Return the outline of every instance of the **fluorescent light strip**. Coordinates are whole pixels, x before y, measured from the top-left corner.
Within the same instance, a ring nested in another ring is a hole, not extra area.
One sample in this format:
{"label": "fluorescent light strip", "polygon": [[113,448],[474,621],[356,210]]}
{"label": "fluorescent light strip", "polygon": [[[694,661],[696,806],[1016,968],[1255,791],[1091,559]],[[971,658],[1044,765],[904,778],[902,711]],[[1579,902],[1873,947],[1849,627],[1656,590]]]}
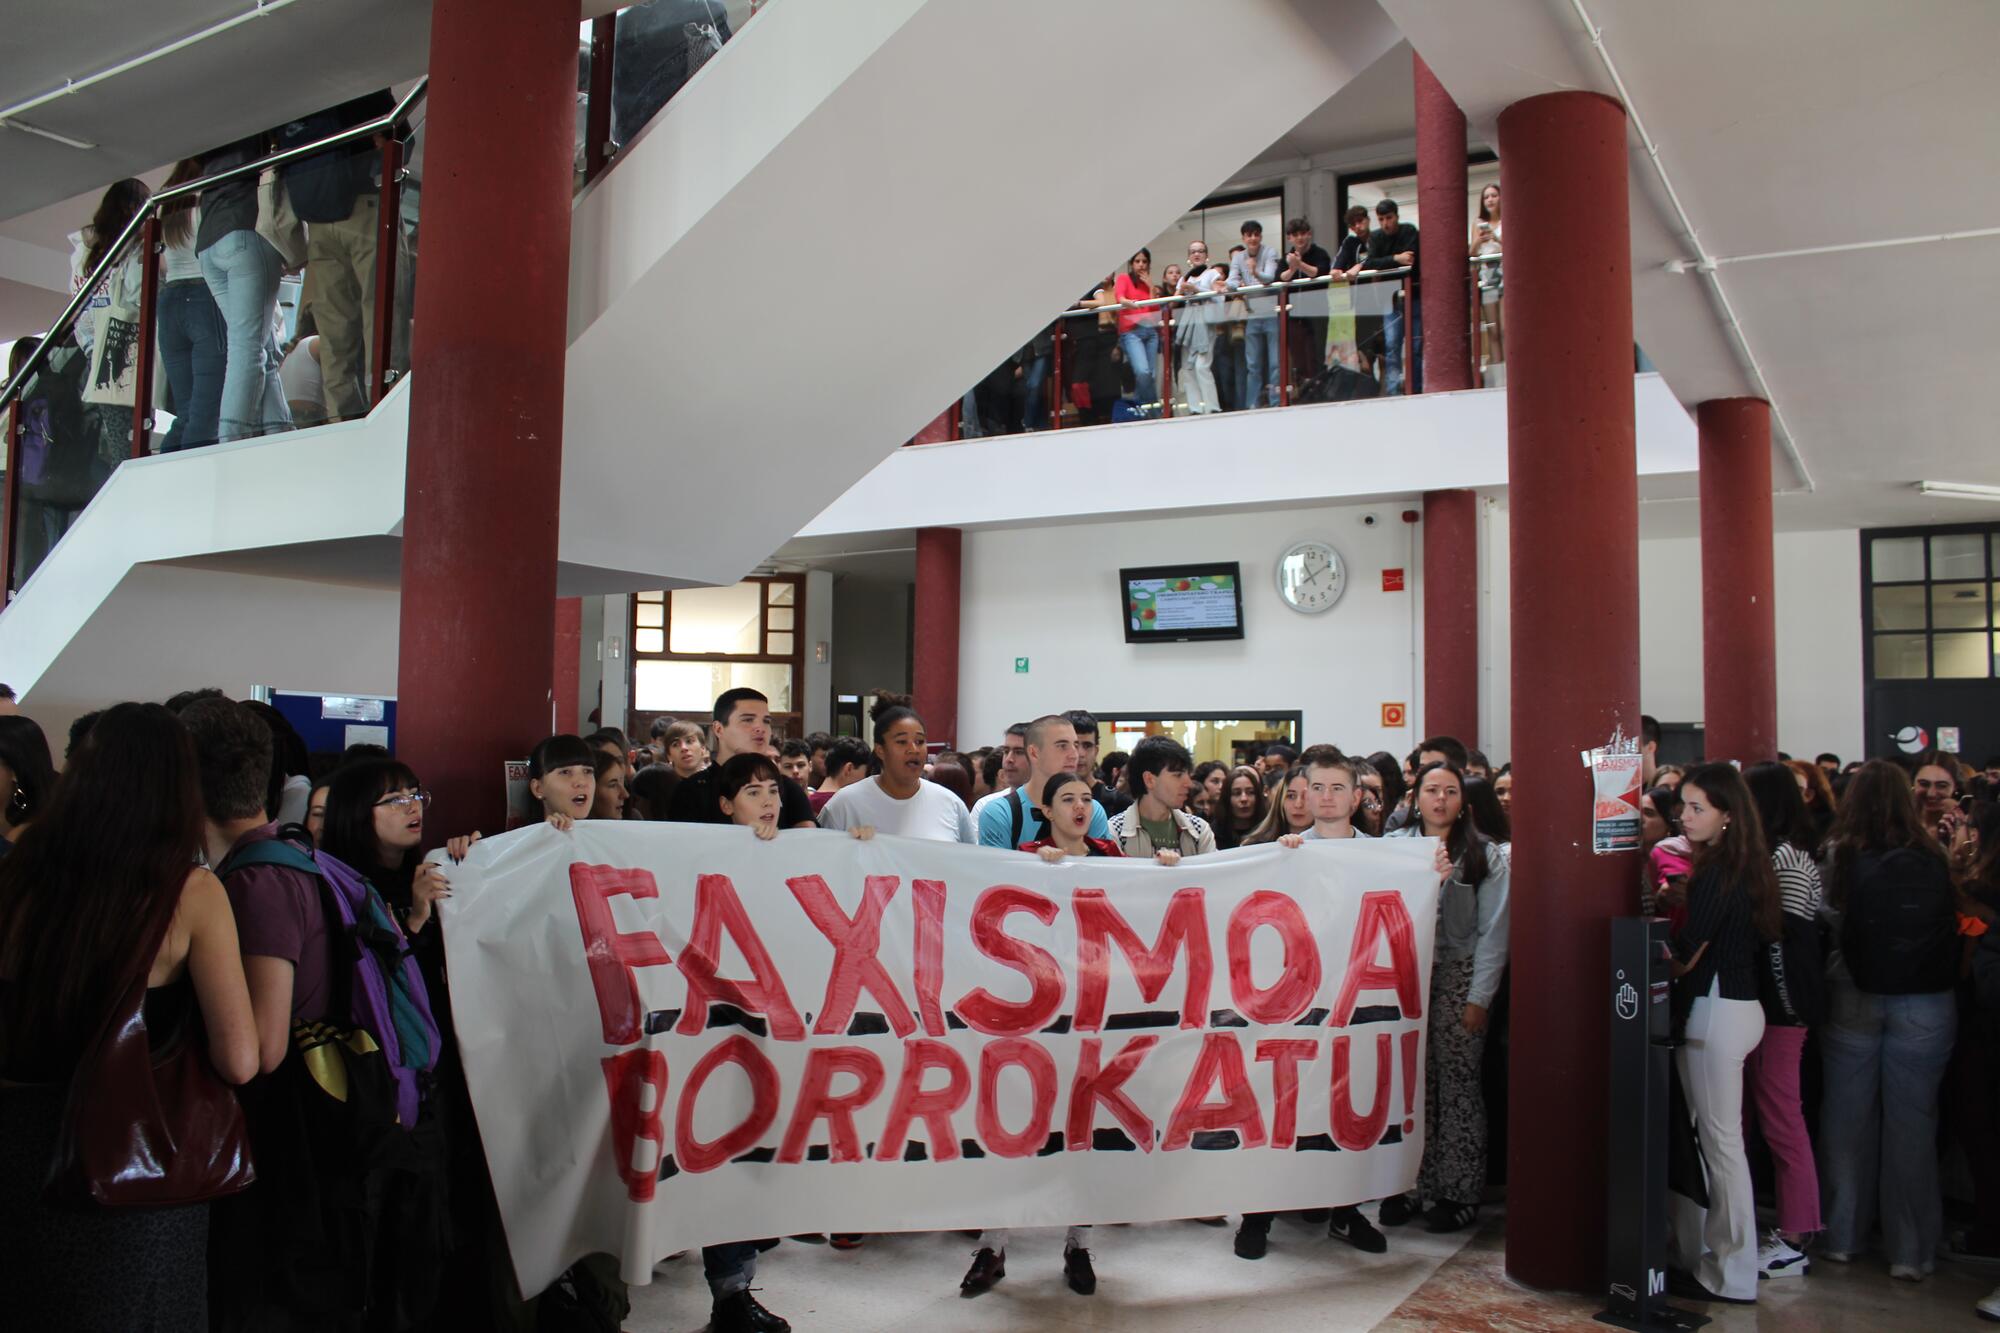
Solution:
{"label": "fluorescent light strip", "polygon": [[72,148],[86,151],[95,149],[99,146],[92,142],[85,141],[51,131],[17,119],[0,120],[0,128],[9,129],[24,132],[59,143]]}
{"label": "fluorescent light strip", "polygon": [[2000,501],[2000,486],[1985,485],[1969,483],[1941,482],[1924,480],[1915,483],[1915,488],[1919,493],[1929,496],[1990,501]]}

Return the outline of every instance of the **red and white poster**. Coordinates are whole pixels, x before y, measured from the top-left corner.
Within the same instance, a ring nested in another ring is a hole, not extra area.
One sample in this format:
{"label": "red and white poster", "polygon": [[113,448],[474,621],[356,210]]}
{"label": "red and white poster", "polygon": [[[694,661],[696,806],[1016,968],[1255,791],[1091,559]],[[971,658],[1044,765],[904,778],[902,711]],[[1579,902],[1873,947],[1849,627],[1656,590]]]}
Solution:
{"label": "red and white poster", "polygon": [[591,1251],[620,1255],[627,1281],[647,1282],[654,1260],[697,1245],[810,1231],[871,1232],[1130,1221],[1323,1206],[1382,1197],[1412,1187],[1421,1157],[1425,1025],[1437,888],[1431,840],[1358,841],[1235,850],[1166,867],[1105,857],[1050,865],[1025,853],[803,830],[758,843],[745,828],[606,822],[518,830],[480,843],[452,877],[443,915],[457,1034],[518,1278],[532,1292]]}

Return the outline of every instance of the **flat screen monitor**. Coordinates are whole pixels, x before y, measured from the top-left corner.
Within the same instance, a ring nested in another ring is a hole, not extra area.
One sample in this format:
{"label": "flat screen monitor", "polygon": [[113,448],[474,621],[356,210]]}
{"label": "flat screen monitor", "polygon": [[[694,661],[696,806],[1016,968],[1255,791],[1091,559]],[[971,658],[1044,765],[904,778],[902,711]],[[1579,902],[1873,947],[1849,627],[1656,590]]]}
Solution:
{"label": "flat screen monitor", "polygon": [[1187,563],[1120,570],[1121,606],[1127,643],[1240,639],[1244,637],[1241,577],[1238,562]]}

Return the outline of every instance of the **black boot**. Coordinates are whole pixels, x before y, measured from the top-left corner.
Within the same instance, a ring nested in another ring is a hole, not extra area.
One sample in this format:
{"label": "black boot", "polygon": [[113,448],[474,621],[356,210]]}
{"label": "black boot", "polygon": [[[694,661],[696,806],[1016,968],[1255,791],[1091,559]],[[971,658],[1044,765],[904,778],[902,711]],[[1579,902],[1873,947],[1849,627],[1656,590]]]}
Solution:
{"label": "black boot", "polygon": [[1245,1214],[1241,1225],[1235,1236],[1233,1246],[1235,1255],[1246,1260],[1257,1260],[1263,1258],[1267,1252],[1271,1215],[1265,1214]]}
{"label": "black boot", "polygon": [[1005,1275],[1004,1251],[996,1251],[990,1248],[982,1248],[976,1251],[971,1265],[961,1283],[961,1296],[972,1297],[985,1293]]}
{"label": "black boot", "polygon": [[1064,1269],[1067,1282],[1071,1289],[1081,1295],[1093,1295],[1096,1289],[1097,1281],[1088,1248],[1072,1246],[1065,1249]]}
{"label": "black boot", "polygon": [[790,1333],[791,1325],[784,1319],[762,1306],[748,1290],[743,1289],[715,1299],[712,1309],[710,1333]]}

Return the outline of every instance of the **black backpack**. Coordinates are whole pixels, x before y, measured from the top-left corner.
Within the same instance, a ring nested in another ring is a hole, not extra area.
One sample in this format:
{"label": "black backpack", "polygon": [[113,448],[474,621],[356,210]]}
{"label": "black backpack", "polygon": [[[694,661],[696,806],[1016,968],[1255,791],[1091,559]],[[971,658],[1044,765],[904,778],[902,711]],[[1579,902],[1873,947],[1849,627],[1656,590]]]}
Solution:
{"label": "black backpack", "polygon": [[1826,1014],[1826,983],[1818,922],[1788,913],[1782,914],[1783,932],[1780,940],[1762,944],[1762,966],[1759,973],[1760,995],[1768,1023],[1785,1026],[1816,1027]]}
{"label": "black backpack", "polygon": [[1856,857],[1846,886],[1841,949],[1856,986],[1863,992],[1882,995],[1920,994],[1954,989],[1959,954],[1956,894],[1944,859],[1909,847],[1882,852],[1867,852]]}

